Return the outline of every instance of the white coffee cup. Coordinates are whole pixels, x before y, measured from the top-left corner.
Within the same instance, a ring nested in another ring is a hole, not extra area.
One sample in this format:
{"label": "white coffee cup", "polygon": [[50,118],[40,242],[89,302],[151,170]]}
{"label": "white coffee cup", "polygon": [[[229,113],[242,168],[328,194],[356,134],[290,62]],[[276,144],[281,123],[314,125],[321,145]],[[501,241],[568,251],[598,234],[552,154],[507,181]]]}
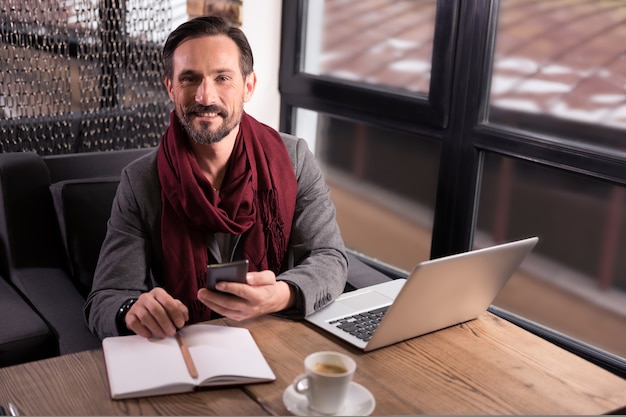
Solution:
{"label": "white coffee cup", "polygon": [[328,351],[320,351],[308,355],[304,362],[305,373],[298,376],[294,382],[294,388],[296,392],[306,395],[309,408],[317,413],[330,415],[338,413],[342,408],[345,402],[348,389],[356,369],[356,362],[347,355],[338,352]]}

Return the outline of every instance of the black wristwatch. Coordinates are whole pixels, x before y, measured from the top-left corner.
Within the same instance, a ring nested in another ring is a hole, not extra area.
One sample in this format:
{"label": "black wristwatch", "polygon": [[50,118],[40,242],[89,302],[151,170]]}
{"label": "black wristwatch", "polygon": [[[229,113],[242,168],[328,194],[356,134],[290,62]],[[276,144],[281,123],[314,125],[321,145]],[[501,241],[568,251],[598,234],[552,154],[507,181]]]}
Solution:
{"label": "black wristwatch", "polygon": [[128,312],[132,306],[137,300],[136,298],[131,298],[124,302],[118,311],[116,315],[116,325],[118,330],[121,335],[131,334],[132,333],[127,327],[125,321],[125,317]]}

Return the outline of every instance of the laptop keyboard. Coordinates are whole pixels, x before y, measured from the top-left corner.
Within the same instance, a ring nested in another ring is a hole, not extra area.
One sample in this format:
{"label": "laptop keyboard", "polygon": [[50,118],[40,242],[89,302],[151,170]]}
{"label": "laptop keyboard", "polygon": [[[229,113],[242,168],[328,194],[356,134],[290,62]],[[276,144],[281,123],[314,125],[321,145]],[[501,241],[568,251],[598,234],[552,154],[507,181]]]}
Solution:
{"label": "laptop keyboard", "polygon": [[390,306],[387,306],[377,309],[361,313],[328,322],[332,325],[364,341],[369,341],[380,322]]}

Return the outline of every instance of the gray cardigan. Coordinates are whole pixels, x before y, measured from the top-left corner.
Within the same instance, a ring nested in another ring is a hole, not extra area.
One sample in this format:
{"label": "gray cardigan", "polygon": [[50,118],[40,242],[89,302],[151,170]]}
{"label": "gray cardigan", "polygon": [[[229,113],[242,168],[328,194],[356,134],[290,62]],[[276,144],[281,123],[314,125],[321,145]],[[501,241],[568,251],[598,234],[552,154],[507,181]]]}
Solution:
{"label": "gray cardigan", "polygon": [[[131,163],[123,170],[94,277],[92,289],[83,310],[90,330],[101,338],[119,334],[115,322],[116,313],[127,299],[135,298],[163,282],[163,260],[160,229],[161,209],[160,184],[157,171],[157,150]],[[335,217],[335,209],[329,197],[329,191],[320,168],[313,154],[309,151],[305,141],[286,134],[281,134],[293,164],[298,185],[295,213],[289,245],[290,268],[276,278],[285,281],[298,288],[298,308],[288,316],[302,317],[320,309],[336,298],[344,290],[347,274],[347,257],[343,241]]]}

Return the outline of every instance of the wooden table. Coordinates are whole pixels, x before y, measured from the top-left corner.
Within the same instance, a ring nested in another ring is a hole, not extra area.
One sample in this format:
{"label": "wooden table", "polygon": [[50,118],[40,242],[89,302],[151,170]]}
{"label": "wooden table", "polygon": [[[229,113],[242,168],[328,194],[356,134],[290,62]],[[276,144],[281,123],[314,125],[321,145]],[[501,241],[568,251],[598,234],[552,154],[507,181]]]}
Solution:
{"label": "wooden table", "polygon": [[0,404],[15,403],[23,415],[244,415],[290,414],[282,402],[283,391],[303,369],[302,361],[309,353],[320,350],[334,350],[347,353],[355,359],[358,365],[354,380],[369,389],[377,400],[373,415],[437,414],[602,414],[626,410],[626,381],[490,313],[485,313],[476,320],[369,353],[364,354],[304,323],[269,317],[238,323],[227,319],[218,320],[213,323],[248,327],[278,378],[272,383],[206,390],[194,393],[116,401],[110,400],[103,355],[99,349],[0,369]]}

